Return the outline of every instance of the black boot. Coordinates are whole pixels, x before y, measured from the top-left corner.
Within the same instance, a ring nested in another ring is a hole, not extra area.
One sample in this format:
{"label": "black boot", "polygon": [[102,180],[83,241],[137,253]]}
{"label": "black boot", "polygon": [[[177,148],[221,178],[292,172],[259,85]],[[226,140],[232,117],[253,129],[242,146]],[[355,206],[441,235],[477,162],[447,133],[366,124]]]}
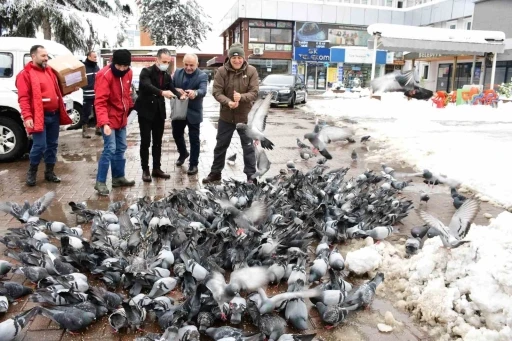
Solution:
{"label": "black boot", "polygon": [[56,183],[60,183],[61,181],[61,179],[55,175],[54,170],[54,164],[46,164],[45,175],[44,173],[45,179],[46,181]]}
{"label": "black boot", "polygon": [[26,184],[29,186],[35,186],[36,184],[36,179],[38,167],[38,165],[33,165],[31,164],[27,173],[27,177]]}
{"label": "black boot", "polygon": [[87,132],[87,126],[85,123],[82,127],[82,138],[90,139],[91,137]]}

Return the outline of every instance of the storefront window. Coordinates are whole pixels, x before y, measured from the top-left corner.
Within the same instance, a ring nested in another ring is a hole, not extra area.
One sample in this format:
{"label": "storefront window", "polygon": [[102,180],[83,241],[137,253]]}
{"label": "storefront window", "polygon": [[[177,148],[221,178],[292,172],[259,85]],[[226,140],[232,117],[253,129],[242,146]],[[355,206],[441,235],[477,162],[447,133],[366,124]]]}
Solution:
{"label": "storefront window", "polygon": [[[449,64],[441,64],[439,65],[437,81],[437,90],[449,92],[453,90],[451,85],[452,79],[453,62]],[[455,89],[460,89],[465,85],[469,85],[471,82],[471,73],[472,63],[461,63],[457,65],[457,71],[455,75]],[[479,84],[480,78],[481,63],[477,62],[475,68],[475,73],[473,81],[474,84]],[[487,71],[486,73],[486,84],[490,83],[490,73],[487,79]],[[496,77],[496,81],[498,80]]]}
{"label": "storefront window", "polygon": [[240,36],[240,26],[237,26],[234,32],[234,42],[236,42],[241,43]]}
{"label": "storefront window", "polygon": [[253,20],[249,20],[249,49],[260,48],[270,51],[292,51],[292,38],[293,22],[276,21]]}
{"label": "storefront window", "polygon": [[287,60],[262,59],[251,59],[251,57],[248,61],[249,64],[253,66],[257,69],[259,78],[261,79],[265,78],[268,74],[291,74],[291,61]]}

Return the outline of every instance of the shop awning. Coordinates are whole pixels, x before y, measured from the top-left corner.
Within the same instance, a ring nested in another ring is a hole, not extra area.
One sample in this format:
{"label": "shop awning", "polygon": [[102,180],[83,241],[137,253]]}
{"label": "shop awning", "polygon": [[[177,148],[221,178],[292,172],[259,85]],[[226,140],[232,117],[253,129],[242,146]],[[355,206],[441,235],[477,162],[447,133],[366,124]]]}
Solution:
{"label": "shop awning", "polygon": [[[379,40],[377,48],[392,51],[411,51],[423,53],[449,55],[492,53],[503,53],[505,49],[505,34],[500,31],[458,30],[436,28],[386,24],[373,24],[367,27],[367,32],[373,36],[379,35]],[[367,43],[369,48],[373,49],[373,41]]]}
{"label": "shop awning", "polygon": [[[494,53],[491,75],[491,89],[494,88],[494,82],[497,56],[496,55],[505,51],[505,33],[498,31],[464,30],[457,30],[428,27],[420,27],[403,25],[385,24],[373,24],[367,27],[367,33],[373,36],[373,40],[368,42],[368,47],[376,52],[377,48],[390,51],[407,51],[423,53],[449,55],[476,55],[484,53]],[[371,79],[373,80],[375,75],[375,63],[372,63]]]}

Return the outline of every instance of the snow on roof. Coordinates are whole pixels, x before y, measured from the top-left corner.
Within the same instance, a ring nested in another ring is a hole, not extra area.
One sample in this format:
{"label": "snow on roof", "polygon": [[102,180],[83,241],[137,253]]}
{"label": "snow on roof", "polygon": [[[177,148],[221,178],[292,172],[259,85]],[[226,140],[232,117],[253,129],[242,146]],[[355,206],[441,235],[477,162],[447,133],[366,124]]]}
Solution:
{"label": "snow on roof", "polygon": [[54,55],[60,55],[73,54],[70,50],[63,45],[54,41],[34,38],[18,37],[0,37],[0,45],[3,50],[16,51],[29,51],[33,45],[43,45],[48,52]]}
{"label": "snow on roof", "polygon": [[380,33],[381,37],[407,39],[451,42],[487,44],[490,42],[503,42],[505,39],[505,33],[498,31],[464,30],[441,29],[441,28],[411,26],[391,24],[386,24],[376,23],[368,26],[367,31],[370,35],[374,35],[374,33]]}

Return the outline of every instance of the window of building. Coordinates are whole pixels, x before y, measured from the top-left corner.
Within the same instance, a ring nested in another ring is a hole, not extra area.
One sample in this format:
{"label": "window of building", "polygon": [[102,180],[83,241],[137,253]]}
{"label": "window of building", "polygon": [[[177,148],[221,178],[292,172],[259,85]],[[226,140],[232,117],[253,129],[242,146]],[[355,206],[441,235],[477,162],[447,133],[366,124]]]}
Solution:
{"label": "window of building", "polygon": [[0,53],[0,78],[9,78],[13,76],[13,54],[9,53],[5,53],[4,52]]}
{"label": "window of building", "polygon": [[470,21],[466,23],[466,30],[471,30],[472,24],[472,22]]}
{"label": "window of building", "polygon": [[394,6],[393,5],[393,0],[386,0],[385,2],[385,6],[390,7]]}
{"label": "window of building", "polygon": [[368,4],[368,0],[361,0],[361,4],[363,5],[367,5]]}
{"label": "window of building", "polygon": [[456,29],[456,25],[454,24],[453,24],[449,26],[449,29]]}
{"label": "window of building", "polygon": [[238,26],[235,28],[234,35],[234,42],[236,42],[241,43],[240,26]]}
{"label": "window of building", "polygon": [[397,8],[403,8],[403,1],[398,1],[397,4]]}
{"label": "window of building", "polygon": [[248,47],[249,49],[260,48],[270,51],[292,51],[292,42],[293,23],[291,22],[278,21],[250,20],[249,23],[249,42]]}

